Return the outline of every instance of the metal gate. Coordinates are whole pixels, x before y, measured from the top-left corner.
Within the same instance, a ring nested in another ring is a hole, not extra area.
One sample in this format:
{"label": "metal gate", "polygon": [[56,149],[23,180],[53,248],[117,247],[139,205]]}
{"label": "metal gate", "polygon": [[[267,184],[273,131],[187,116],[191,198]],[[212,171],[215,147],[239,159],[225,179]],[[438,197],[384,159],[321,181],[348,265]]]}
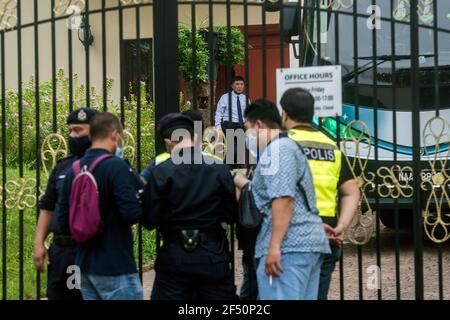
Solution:
{"label": "metal gate", "polygon": [[[316,124],[340,146],[350,164],[363,194],[358,213],[347,236],[341,261],[334,275],[330,295],[334,299],[449,299],[450,177],[448,170],[450,127],[450,3],[445,0],[312,0],[297,1],[257,0],[212,0],[206,1],[154,0],[0,0],[1,174],[0,198],[2,206],[1,224],[1,293],[3,299],[41,299],[46,281],[32,266],[32,251],[38,201],[43,193],[49,173],[58,159],[67,155],[65,117],[70,110],[82,105],[110,111],[120,116],[127,131],[126,154],[139,172],[163,147],[155,137],[155,124],[165,113],[192,108],[200,110],[212,126],[217,97],[226,92],[233,75],[242,75],[247,81],[247,95],[253,100],[263,97],[275,99],[274,69],[318,65],[343,65],[343,113],[341,117],[316,119]],[[155,235],[136,227],[136,254],[142,276],[154,256]]]}

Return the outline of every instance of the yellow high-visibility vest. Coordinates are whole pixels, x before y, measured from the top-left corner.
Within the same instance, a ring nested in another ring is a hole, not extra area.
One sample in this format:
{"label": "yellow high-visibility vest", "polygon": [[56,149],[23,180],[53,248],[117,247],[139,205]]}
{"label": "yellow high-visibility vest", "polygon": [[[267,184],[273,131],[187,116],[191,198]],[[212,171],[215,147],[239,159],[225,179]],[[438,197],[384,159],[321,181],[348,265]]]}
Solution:
{"label": "yellow high-visibility vest", "polygon": [[160,154],[156,157],[155,161],[155,165],[157,166],[162,163],[171,158],[171,157],[170,153],[166,152]]}
{"label": "yellow high-visibility vest", "polygon": [[293,128],[288,133],[289,137],[301,145],[308,160],[313,178],[317,201],[317,206],[320,216],[333,218],[336,217],[337,195],[338,184],[340,175],[342,154],[335,142],[319,131],[307,129]]}
{"label": "yellow high-visibility vest", "polygon": [[[165,152],[158,155],[155,160],[155,165],[157,166],[162,163],[163,163],[171,158],[171,154],[167,152]],[[223,163],[223,160],[219,157],[211,153],[206,152],[202,151],[202,154],[205,156],[211,157],[219,163]]]}

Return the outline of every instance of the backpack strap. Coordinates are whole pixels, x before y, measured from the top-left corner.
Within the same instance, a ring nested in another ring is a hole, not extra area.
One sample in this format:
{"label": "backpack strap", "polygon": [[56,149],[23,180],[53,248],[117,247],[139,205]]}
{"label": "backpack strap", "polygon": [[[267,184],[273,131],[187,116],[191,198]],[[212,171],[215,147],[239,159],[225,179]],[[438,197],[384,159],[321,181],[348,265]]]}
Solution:
{"label": "backpack strap", "polygon": [[95,159],[91,165],[89,166],[88,171],[92,173],[98,165],[102,161],[112,157],[114,156],[111,154],[105,154]]}
{"label": "backpack strap", "polygon": [[74,175],[75,177],[81,173],[81,169],[80,160],[78,160],[73,163],[73,167]]}

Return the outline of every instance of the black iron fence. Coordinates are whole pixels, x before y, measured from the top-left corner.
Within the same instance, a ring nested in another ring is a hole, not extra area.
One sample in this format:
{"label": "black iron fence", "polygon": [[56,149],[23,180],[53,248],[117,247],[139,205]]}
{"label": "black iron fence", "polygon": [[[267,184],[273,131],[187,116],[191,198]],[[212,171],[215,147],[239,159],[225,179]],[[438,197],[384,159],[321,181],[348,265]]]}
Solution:
{"label": "black iron fence", "polygon": [[[46,279],[36,272],[32,264],[32,251],[38,199],[42,195],[49,172],[59,158],[67,155],[65,117],[74,108],[84,106],[112,111],[120,116],[127,131],[126,153],[138,171],[163,148],[155,137],[155,123],[166,113],[188,108],[200,109],[208,124],[213,125],[215,106],[219,96],[226,92],[233,75],[242,75],[247,81],[246,95],[253,100],[262,97],[276,99],[275,68],[341,65],[343,73],[343,116],[316,119],[316,124],[340,146],[350,163],[363,195],[356,218],[348,234],[341,261],[333,280],[332,297],[339,299],[442,299],[450,297],[448,290],[450,221],[449,216],[450,175],[448,171],[450,125],[450,2],[442,0],[357,0],[254,1],[248,0],[206,1],[156,0],[152,1],[104,0],[71,1],[43,0],[2,0],[0,5],[1,133],[2,183],[0,187],[2,208],[1,245],[1,290],[3,299],[41,299]],[[141,276],[154,254],[154,235],[136,227],[136,252]]]}

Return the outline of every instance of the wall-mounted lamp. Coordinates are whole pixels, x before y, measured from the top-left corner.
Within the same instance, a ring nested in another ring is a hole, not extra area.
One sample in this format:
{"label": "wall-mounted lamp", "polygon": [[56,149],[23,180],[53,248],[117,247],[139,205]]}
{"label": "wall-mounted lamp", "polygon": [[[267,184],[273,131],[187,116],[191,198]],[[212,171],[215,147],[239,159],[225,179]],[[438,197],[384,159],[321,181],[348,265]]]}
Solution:
{"label": "wall-mounted lamp", "polygon": [[78,31],[78,37],[80,41],[86,49],[93,43],[94,39],[94,38],[91,32],[90,26],[86,18],[86,16],[83,16]]}
{"label": "wall-mounted lamp", "polygon": [[263,6],[264,4],[264,9],[269,12],[275,12],[280,11],[283,4],[283,1],[281,0],[264,0]]}

